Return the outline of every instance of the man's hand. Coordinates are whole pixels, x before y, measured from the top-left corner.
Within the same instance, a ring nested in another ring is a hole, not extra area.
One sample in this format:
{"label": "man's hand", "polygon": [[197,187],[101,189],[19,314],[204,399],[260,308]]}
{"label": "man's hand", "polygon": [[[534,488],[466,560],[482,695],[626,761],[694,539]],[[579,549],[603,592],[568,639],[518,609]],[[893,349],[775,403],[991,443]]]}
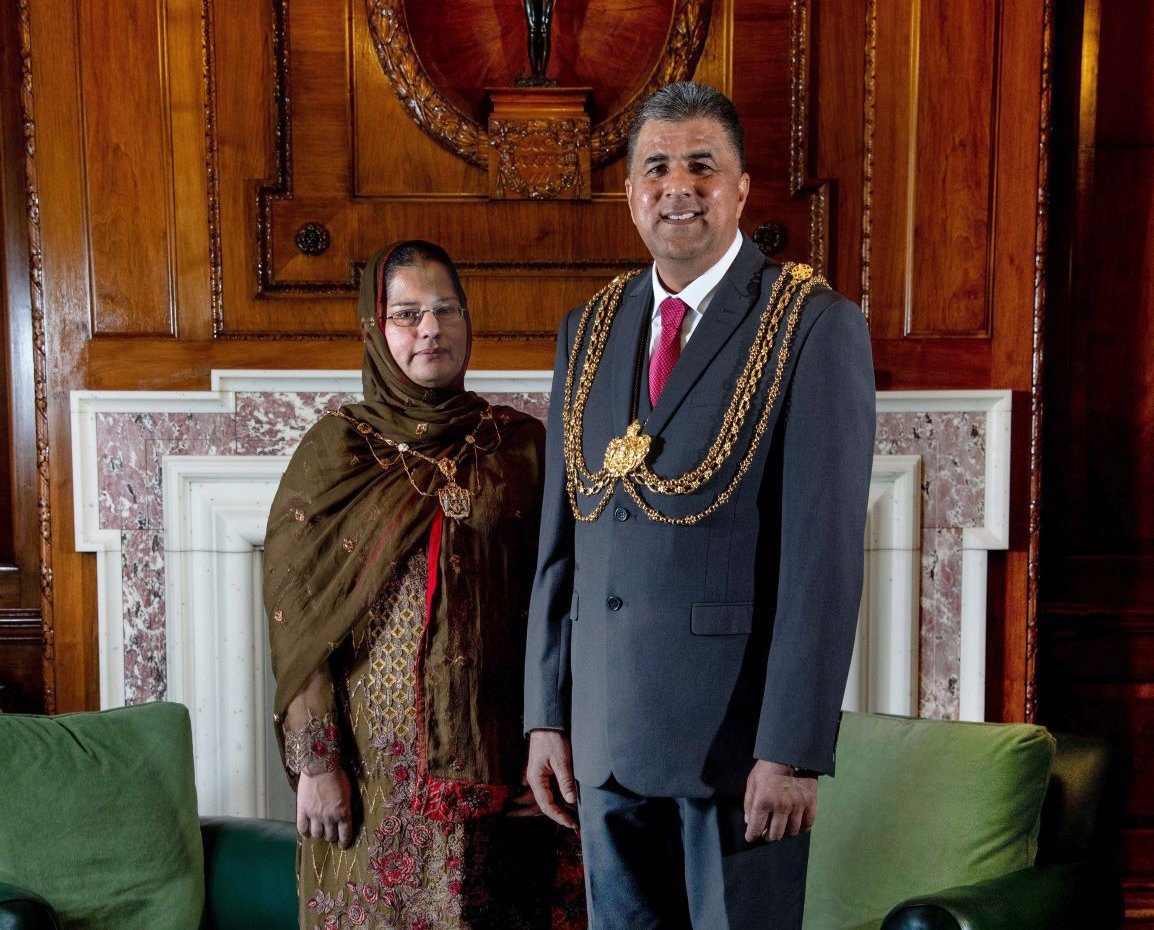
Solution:
{"label": "man's hand", "polygon": [[572,772],[571,752],[568,738],[562,732],[550,730],[533,730],[530,734],[529,752],[526,778],[540,808],[544,813],[556,822],[571,829],[577,829],[577,821],[574,811],[577,801],[576,787]]}
{"label": "man's hand", "polygon": [[745,840],[751,843],[759,839],[774,842],[785,836],[810,832],[815,818],[817,795],[817,776],[795,776],[790,766],[758,759],[747,779],[744,807],[746,829]]}
{"label": "man's hand", "polygon": [[302,836],[324,839],[331,843],[338,843],[343,850],[352,846],[353,834],[351,799],[351,785],[346,774],[340,767],[334,771],[313,775],[305,773],[300,775],[297,793],[297,831]]}

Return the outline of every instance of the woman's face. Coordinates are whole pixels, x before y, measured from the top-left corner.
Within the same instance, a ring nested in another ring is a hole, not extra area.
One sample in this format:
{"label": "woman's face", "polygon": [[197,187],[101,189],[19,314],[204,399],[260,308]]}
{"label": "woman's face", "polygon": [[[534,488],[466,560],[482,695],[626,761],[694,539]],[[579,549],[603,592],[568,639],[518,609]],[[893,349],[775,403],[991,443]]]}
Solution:
{"label": "woman's face", "polygon": [[388,285],[382,323],[388,347],[400,370],[419,387],[443,389],[453,386],[463,372],[468,352],[468,326],[463,316],[456,314],[439,321],[432,312],[422,312],[416,325],[405,327],[387,317],[400,312],[432,311],[441,308],[457,308],[461,305],[447,269],[439,263],[427,262],[397,269]]}

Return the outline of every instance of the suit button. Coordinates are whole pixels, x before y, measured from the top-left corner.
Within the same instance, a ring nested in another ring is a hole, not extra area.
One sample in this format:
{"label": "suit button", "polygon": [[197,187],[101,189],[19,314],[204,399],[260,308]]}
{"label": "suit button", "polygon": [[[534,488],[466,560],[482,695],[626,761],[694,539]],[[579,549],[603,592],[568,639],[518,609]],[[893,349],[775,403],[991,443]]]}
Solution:
{"label": "suit button", "polygon": [[618,506],[614,511],[614,517],[619,522],[624,522],[628,520],[630,516],[630,512],[626,508]]}
{"label": "suit button", "polygon": [[610,596],[607,600],[606,604],[609,610],[616,611],[620,610],[623,605],[622,599],[616,596]]}

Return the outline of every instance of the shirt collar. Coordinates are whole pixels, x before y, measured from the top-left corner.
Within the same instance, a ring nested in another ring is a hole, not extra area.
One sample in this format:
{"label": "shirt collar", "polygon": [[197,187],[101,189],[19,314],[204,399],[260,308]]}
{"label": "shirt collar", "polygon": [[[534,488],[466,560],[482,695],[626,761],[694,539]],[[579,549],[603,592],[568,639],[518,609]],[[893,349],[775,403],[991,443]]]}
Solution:
{"label": "shirt collar", "polygon": [[718,261],[676,295],[672,295],[660,282],[655,262],[651,269],[653,291],[655,299],[652,311],[655,315],[663,300],[670,296],[677,296],[693,310],[704,312],[707,301],[719,284],[738,254],[742,244],[742,234],[738,231],[732,244]]}

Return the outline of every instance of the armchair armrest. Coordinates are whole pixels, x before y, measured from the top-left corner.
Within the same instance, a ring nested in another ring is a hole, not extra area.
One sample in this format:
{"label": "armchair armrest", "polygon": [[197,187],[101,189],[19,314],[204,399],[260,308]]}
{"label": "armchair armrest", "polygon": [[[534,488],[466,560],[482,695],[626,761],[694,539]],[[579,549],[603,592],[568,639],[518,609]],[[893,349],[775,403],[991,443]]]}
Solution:
{"label": "armchair armrest", "polygon": [[296,826],[289,822],[247,818],[213,817],[200,819],[205,861],[205,918],[203,926],[208,930],[247,930],[258,927],[268,930],[298,930],[298,904],[296,878]]}
{"label": "armchair armrest", "polygon": [[1009,926],[1019,930],[1064,930],[1087,926],[1114,926],[1109,921],[1120,919],[1121,909],[1110,883],[1088,862],[1024,868],[980,883],[952,888],[911,899],[896,906],[886,917],[880,930],[1000,930]]}
{"label": "armchair armrest", "polygon": [[54,911],[44,899],[30,891],[10,884],[0,883],[0,930],[58,930],[59,926]]}

